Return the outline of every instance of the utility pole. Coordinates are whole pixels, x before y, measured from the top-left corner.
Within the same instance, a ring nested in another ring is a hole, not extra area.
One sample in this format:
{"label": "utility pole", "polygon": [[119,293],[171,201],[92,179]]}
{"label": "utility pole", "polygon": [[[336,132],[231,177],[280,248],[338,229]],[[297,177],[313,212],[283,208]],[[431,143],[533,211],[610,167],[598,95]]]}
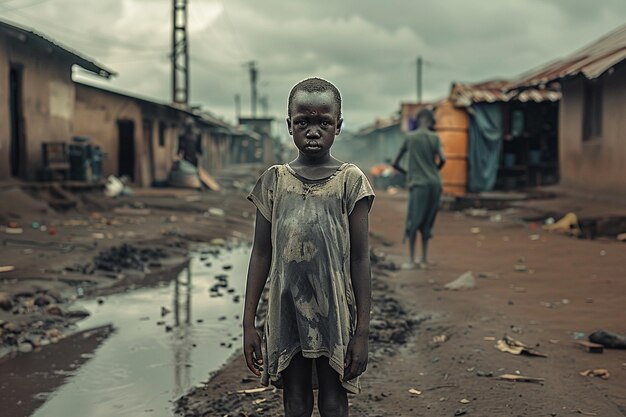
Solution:
{"label": "utility pole", "polygon": [[171,56],[172,64],[172,102],[187,107],[189,102],[189,47],[187,29],[187,6],[188,0],[173,0],[172,19],[172,52]]}
{"label": "utility pole", "polygon": [[239,121],[241,117],[241,98],[239,94],[235,94],[234,98],[235,102],[235,107],[236,121],[237,125],[239,125]]}
{"label": "utility pole", "polygon": [[266,117],[268,116],[269,112],[269,100],[267,95],[263,95],[260,99],[259,97],[259,103],[261,106],[263,110],[263,116]]}
{"label": "utility pole", "polygon": [[422,69],[423,61],[421,56],[418,56],[417,59],[416,63],[417,67],[417,97],[418,103],[422,104]]}
{"label": "utility pole", "polygon": [[256,116],[257,106],[257,91],[258,69],[255,61],[248,62],[249,68],[251,88],[251,113],[253,118],[257,117]]}

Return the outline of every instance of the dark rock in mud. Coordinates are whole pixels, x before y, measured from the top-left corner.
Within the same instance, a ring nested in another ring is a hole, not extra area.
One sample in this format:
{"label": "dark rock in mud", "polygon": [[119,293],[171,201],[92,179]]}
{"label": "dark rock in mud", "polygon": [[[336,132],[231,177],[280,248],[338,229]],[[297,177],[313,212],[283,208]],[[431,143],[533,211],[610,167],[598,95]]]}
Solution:
{"label": "dark rock in mud", "polygon": [[76,318],[81,319],[90,316],[90,314],[87,310],[74,308],[74,309],[69,310],[65,311],[65,316],[69,318]]}
{"label": "dark rock in mud", "polygon": [[39,307],[43,307],[53,303],[54,301],[52,298],[46,295],[39,295],[35,298],[34,303]]}
{"label": "dark rock in mud", "polygon": [[152,263],[158,262],[158,260],[169,257],[166,252],[159,248],[154,249],[150,248],[139,248],[129,244],[124,244],[117,247],[113,247],[107,251],[102,252],[93,259],[94,269],[112,272],[120,272],[125,269],[129,269],[141,271],[145,271],[147,267]]}

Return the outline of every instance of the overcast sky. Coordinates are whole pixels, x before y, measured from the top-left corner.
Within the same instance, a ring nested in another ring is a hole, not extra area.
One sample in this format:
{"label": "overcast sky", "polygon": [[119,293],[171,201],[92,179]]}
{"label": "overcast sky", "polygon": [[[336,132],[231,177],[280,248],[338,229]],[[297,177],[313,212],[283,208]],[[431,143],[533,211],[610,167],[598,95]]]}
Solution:
{"label": "overcast sky", "polygon": [[[626,22],[626,0],[419,0],[327,0],[307,1],[285,0],[189,0],[191,67],[191,101],[230,121],[235,119],[234,94],[241,94],[244,115],[250,114],[250,85],[246,62],[254,60],[258,62],[260,95],[268,95],[270,115],[281,119],[285,117],[287,96],[293,84],[309,76],[320,76],[336,83],[343,95],[346,126],[353,129],[394,113],[402,102],[416,99],[416,56],[424,57],[424,100],[432,100],[445,97],[452,81],[476,82],[495,77],[512,77],[579,48]],[[78,74],[74,78],[163,101],[170,101],[170,84],[171,0],[0,0],[0,16],[36,30],[118,72],[118,76],[108,81]]]}

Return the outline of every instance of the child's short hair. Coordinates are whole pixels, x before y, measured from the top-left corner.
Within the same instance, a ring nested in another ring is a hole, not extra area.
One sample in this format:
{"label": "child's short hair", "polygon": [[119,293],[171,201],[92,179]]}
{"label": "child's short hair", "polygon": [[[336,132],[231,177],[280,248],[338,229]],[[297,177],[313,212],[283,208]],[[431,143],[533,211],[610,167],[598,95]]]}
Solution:
{"label": "child's short hair", "polygon": [[338,117],[341,117],[341,112],[342,102],[341,95],[337,87],[328,81],[317,77],[312,77],[299,82],[295,85],[290,92],[288,102],[288,115],[291,116],[291,105],[296,92],[301,91],[312,93],[316,92],[319,93],[329,91],[333,94],[335,102],[338,108]]}

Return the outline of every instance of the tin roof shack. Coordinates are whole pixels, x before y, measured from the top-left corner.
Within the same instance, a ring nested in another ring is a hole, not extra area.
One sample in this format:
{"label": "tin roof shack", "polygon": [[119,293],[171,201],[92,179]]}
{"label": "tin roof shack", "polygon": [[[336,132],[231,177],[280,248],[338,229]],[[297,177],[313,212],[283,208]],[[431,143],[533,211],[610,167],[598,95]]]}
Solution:
{"label": "tin roof shack", "polygon": [[[467,191],[474,192],[490,191],[494,189],[513,189],[557,183],[559,177],[558,154],[558,102],[560,98],[559,92],[536,88],[519,92],[510,90],[511,82],[499,79],[475,84],[453,83],[448,100],[456,109],[464,110],[470,118],[466,129],[461,129],[454,135],[455,146],[467,153]],[[446,113],[437,109],[437,131],[442,130],[439,113]],[[444,132],[440,132],[445,149],[449,140]],[[443,102],[440,106],[450,106]],[[468,144],[461,146],[464,141]]]}
{"label": "tin roof shack", "polygon": [[252,155],[248,156],[251,158],[248,162],[261,161],[267,164],[274,163],[277,159],[275,153],[275,140],[272,135],[272,125],[275,119],[268,117],[264,117],[260,118],[254,117],[249,118],[245,117],[239,117],[239,123],[243,128],[256,133],[260,136],[260,142],[249,142],[250,145],[256,145]]}
{"label": "tin roof shack", "polygon": [[149,186],[154,182],[165,182],[177,151],[178,132],[184,128],[185,113],[168,105],[93,86],[76,83],[76,105],[74,129],[74,135],[88,137],[104,151],[103,175],[126,176],[140,186]]}
{"label": "tin roof shack", "polygon": [[626,177],[624,169],[626,160],[626,25],[623,25],[600,39],[570,55],[527,73],[513,87],[523,90],[539,86],[560,89],[562,96],[559,114],[559,157],[561,177],[563,185],[594,192],[626,195]]}
{"label": "tin roof shack", "polygon": [[231,149],[232,143],[251,136],[214,117],[210,113],[197,110],[191,110],[127,94],[89,85],[77,83],[76,96],[76,117],[74,132],[75,136],[86,136],[103,149],[105,156],[103,172],[105,176],[112,174],[118,176],[126,175],[138,185],[147,186],[166,183],[174,160],[179,157],[179,139],[185,128],[187,121],[192,120],[194,130],[198,137],[197,151],[198,155],[197,164],[213,174],[232,162]]}
{"label": "tin roof shack", "polygon": [[87,71],[102,77],[108,78],[115,74],[112,71],[37,33],[4,21],[0,21],[0,180],[15,177],[33,180],[42,167],[42,143],[47,142],[68,142],[73,132],[75,86],[72,80],[72,66],[77,65]]}
{"label": "tin roof shack", "polygon": [[367,173],[375,166],[385,162],[387,160],[395,158],[401,146],[404,139],[404,135],[400,128],[400,117],[390,117],[392,118],[378,119],[372,124],[364,127],[355,133],[349,134],[346,132],[339,135],[336,139],[332,149],[333,155],[342,160],[354,163]]}

